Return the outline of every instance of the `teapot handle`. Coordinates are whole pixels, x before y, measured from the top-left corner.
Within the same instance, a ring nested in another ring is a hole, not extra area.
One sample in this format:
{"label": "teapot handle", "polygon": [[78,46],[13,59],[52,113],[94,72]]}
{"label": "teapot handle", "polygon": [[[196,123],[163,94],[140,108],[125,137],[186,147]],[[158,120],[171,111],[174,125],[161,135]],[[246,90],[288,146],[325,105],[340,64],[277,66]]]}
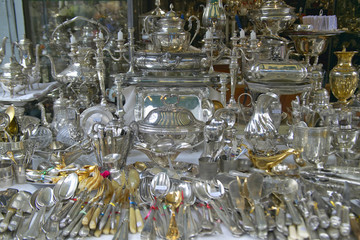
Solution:
{"label": "teapot handle", "polygon": [[150,15],[148,16],[146,16],[144,20],[144,29],[146,34],[150,34],[150,27],[153,27],[154,23],[153,22],[154,17]]}
{"label": "teapot handle", "polygon": [[188,20],[189,24],[187,32],[188,30],[189,32],[192,28],[192,20],[195,19],[196,21],[197,28],[196,29],[195,33],[192,38],[189,44],[190,45],[191,45],[193,41],[199,32],[200,30],[200,21],[196,16],[192,15],[193,16],[190,16]]}

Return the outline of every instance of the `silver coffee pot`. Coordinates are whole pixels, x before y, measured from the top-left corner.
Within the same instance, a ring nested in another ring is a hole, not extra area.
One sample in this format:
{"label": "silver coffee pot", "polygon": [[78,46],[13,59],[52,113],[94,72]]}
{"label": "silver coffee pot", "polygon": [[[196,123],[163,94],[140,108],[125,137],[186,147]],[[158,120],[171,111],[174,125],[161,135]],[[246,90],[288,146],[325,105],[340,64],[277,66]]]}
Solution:
{"label": "silver coffee pot", "polygon": [[0,76],[0,80],[2,87],[3,88],[5,92],[9,92],[11,97],[12,97],[17,93],[25,89],[27,80],[27,76],[23,73],[23,68],[17,61],[14,55],[14,45],[13,43],[12,51],[13,53],[11,57],[10,56],[10,61],[2,66],[1,71],[2,69],[2,73]]}

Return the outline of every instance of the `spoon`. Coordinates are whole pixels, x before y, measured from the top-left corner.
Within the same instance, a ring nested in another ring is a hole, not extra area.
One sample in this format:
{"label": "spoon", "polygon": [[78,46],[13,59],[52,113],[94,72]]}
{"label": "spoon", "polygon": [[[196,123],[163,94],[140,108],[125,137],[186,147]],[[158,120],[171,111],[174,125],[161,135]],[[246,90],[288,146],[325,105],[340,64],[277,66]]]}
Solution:
{"label": "spoon", "polygon": [[155,212],[155,205],[156,205],[158,201],[160,201],[162,197],[166,196],[166,195],[170,189],[170,179],[167,174],[163,172],[160,172],[154,176],[150,184],[150,192],[152,196],[156,198],[153,202],[152,202],[150,211],[144,224],[144,227],[141,233],[141,238],[142,240],[151,239],[152,232],[153,228],[153,219]]}
{"label": "spoon", "polygon": [[31,198],[30,204],[31,202],[32,207],[34,207],[35,213],[32,217],[30,221],[28,229],[24,232],[24,237],[31,238],[35,238],[40,235],[41,226],[43,225],[44,221],[45,214],[47,207],[51,207],[55,204],[54,197],[53,189],[49,187],[46,187],[46,188],[39,189],[41,190],[37,193],[35,200],[35,205],[33,205],[34,203]]}
{"label": "spoon", "polygon": [[[55,201],[57,201],[50,214],[55,213],[59,211],[60,211],[61,207],[62,207],[61,198],[59,195],[59,191],[61,186],[65,179],[66,178],[61,178],[55,185],[53,189]],[[49,217],[43,227],[44,228],[42,228],[45,233],[47,233],[50,226],[52,222],[51,219],[51,217]]]}
{"label": "spoon", "polygon": [[[205,208],[207,207],[203,206],[202,209],[201,229],[201,232],[204,231],[212,230],[214,227],[214,222],[212,216],[211,210],[208,207],[208,214],[209,218],[206,217]],[[208,204],[208,201],[209,199],[207,195],[204,190],[202,183],[198,181],[195,181],[193,184],[193,189],[196,196],[199,200]]]}
{"label": "spoon", "polygon": [[165,200],[166,203],[171,206],[171,217],[169,227],[166,235],[166,239],[169,240],[175,240],[180,238],[180,233],[178,227],[177,227],[175,211],[180,205],[182,201],[181,192],[179,191],[173,191],[171,192],[170,192],[166,195]]}
{"label": "spoon", "polygon": [[263,207],[262,207],[260,202],[262,190],[263,182],[263,177],[261,174],[257,173],[252,173],[247,179],[247,188],[250,196],[253,200],[255,209],[255,217],[256,225],[259,231],[263,231],[267,230],[267,224],[265,216]]}
{"label": "spoon", "polygon": [[229,185],[229,191],[230,197],[236,210],[240,213],[242,219],[242,223],[245,231],[249,232],[253,232],[255,231],[255,227],[250,217],[245,211],[245,201],[242,184],[241,185],[240,178],[237,178],[237,180],[233,180]]}
{"label": "spoon", "polygon": [[54,190],[55,199],[57,200],[56,204],[50,218],[52,221],[47,225],[46,223],[43,229],[46,233],[46,237],[49,239],[55,239],[59,234],[59,221],[65,216],[72,206],[71,201],[69,201],[63,208],[63,201],[70,199],[74,195],[77,188],[79,182],[78,177],[76,173],[71,173],[66,177],[61,180],[55,185]]}
{"label": "spoon", "polygon": [[[184,215],[183,224],[183,228],[184,238],[187,239],[195,238],[199,231],[199,228],[192,215],[190,207],[195,203],[196,199],[192,185],[190,182],[183,182],[178,185],[179,192],[180,191],[181,191],[183,196],[183,200],[184,204],[180,206],[179,215],[183,213]],[[182,208],[183,206],[183,210],[181,210]],[[179,223],[179,227],[180,229],[180,225]]]}
{"label": "spoon", "polygon": [[243,235],[244,233],[242,229],[240,229],[232,219],[226,210],[224,200],[225,190],[223,184],[218,180],[214,180],[212,181],[207,181],[206,188],[206,190],[209,196],[213,199],[217,199],[221,204],[224,211],[222,211],[218,208],[215,202],[214,203],[215,206],[214,209],[222,221],[229,229],[233,235],[238,236]]}
{"label": "spoon", "polygon": [[293,203],[295,197],[298,192],[298,183],[293,179],[287,179],[283,181],[278,185],[277,189],[278,193],[283,194],[283,197],[290,215],[291,215],[293,223],[296,225],[301,225],[302,221],[298,211],[295,207]]}

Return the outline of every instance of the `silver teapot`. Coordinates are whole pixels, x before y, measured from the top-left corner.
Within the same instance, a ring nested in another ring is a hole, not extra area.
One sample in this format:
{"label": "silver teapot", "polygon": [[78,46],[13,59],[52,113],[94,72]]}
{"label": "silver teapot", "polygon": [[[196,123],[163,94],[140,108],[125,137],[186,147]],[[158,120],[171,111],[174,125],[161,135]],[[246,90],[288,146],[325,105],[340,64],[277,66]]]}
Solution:
{"label": "silver teapot", "polygon": [[[151,42],[154,46],[155,51],[170,52],[180,52],[187,51],[189,47],[198,33],[200,29],[200,22],[198,18],[194,16],[190,16],[188,20],[189,25],[189,29],[187,30],[184,29],[186,21],[184,19],[177,17],[175,11],[173,11],[173,4],[170,4],[170,11],[166,13],[164,17],[158,18],[158,19],[153,16],[147,16],[144,20],[145,31],[148,36],[149,34]],[[192,20],[195,19],[197,23],[197,28],[193,37],[190,40],[190,31],[192,27]]]}

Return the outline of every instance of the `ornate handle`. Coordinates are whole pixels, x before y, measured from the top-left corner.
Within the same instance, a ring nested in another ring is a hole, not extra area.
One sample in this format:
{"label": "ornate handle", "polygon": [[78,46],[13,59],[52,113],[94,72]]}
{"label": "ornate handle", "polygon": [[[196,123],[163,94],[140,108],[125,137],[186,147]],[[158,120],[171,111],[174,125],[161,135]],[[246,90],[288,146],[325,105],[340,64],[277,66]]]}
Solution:
{"label": "ornate handle", "polygon": [[285,197],[284,199],[287,207],[288,209],[288,211],[292,218],[293,223],[296,225],[300,225],[302,222],[301,218],[298,211],[293,204],[292,200],[288,199]]}
{"label": "ornate handle", "polygon": [[137,232],[141,232],[144,226],[143,220],[139,209],[136,205],[135,208],[135,214],[136,222]]}
{"label": "ornate handle", "polygon": [[83,225],[82,224],[82,220],[84,219],[85,215],[85,213],[81,213],[78,215],[83,215],[79,218],[82,218],[78,221],[77,222],[73,229],[71,230],[70,235],[71,238],[75,238],[78,234],[80,230]]}
{"label": "ornate handle", "polygon": [[101,219],[99,223],[98,229],[100,230],[104,230],[103,229],[105,226],[108,220],[108,218],[112,209],[112,205],[108,204],[106,208],[105,212]]}
{"label": "ornate handle", "polygon": [[171,211],[171,216],[170,223],[167,234],[166,235],[166,239],[171,240],[175,240],[180,238],[180,235],[179,230],[177,226],[175,215],[175,208],[176,207],[172,206]]}
{"label": "ornate handle", "polygon": [[285,232],[287,227],[285,221],[286,221],[285,218],[285,212],[283,208],[280,208],[275,220],[277,228],[280,232]]}
{"label": "ornate handle", "polygon": [[265,217],[264,210],[260,204],[261,203],[256,203],[254,204],[255,210],[255,220],[257,224],[256,224],[259,231],[263,231],[267,229],[267,222]]}
{"label": "ornate handle", "polygon": [[196,16],[192,15],[193,16],[190,16],[188,20],[189,24],[187,32],[188,30],[189,32],[192,28],[192,19],[195,19],[196,21],[196,23],[197,27],[192,39],[191,40],[189,44],[190,46],[199,32],[200,30],[200,21]]}
{"label": "ornate handle", "polygon": [[135,210],[133,204],[130,204],[129,217],[129,228],[130,232],[134,234],[135,233],[137,232],[136,223]]}
{"label": "ornate handle", "polygon": [[90,229],[95,230],[97,225],[98,219],[99,216],[101,211],[101,207],[99,206],[98,206],[95,211],[90,221],[89,225]]}
{"label": "ornate handle", "polygon": [[144,226],[141,232],[141,238],[142,240],[146,240],[151,239],[151,237],[153,230],[153,218],[155,213],[155,209],[151,208],[146,220],[144,224]]}
{"label": "ornate handle", "polygon": [[0,223],[0,232],[5,232],[8,228],[9,223],[12,216],[15,214],[16,210],[11,208],[9,208],[4,220]]}
{"label": "ornate handle", "polygon": [[24,233],[24,237],[25,237],[28,239],[32,238],[36,238],[40,233],[40,229],[43,223],[44,219],[45,211],[46,211],[46,207],[42,207],[39,211],[36,211],[35,215],[33,215],[30,221],[29,227],[27,231]]}
{"label": "ornate handle", "polygon": [[72,207],[74,203],[74,202],[75,201],[71,200],[58,212],[53,212],[55,213],[51,216],[51,220],[56,221],[58,221],[64,217],[65,217],[68,212]]}
{"label": "ornate handle", "polygon": [[[62,233],[62,236],[66,237],[67,236],[72,232],[77,224],[77,223],[82,222],[82,218],[85,216],[87,209],[88,211],[89,206],[86,206],[82,211],[78,212],[75,218],[70,224],[65,227]],[[79,232],[80,226],[79,229],[75,230],[75,231]]]}
{"label": "ornate handle", "polygon": [[13,232],[17,230],[18,227],[20,222],[21,222],[24,217],[23,216],[23,212],[21,210],[17,210],[19,211],[12,217],[10,222],[8,226],[8,229]]}
{"label": "ornate handle", "polygon": [[243,226],[245,231],[250,232],[251,232],[255,231],[255,227],[251,219],[250,218],[250,217],[245,211],[241,210],[239,210],[242,220]]}
{"label": "ornate handle", "polygon": [[[144,20],[144,27],[145,33],[149,35],[150,33],[150,27],[153,27],[154,25],[153,21],[154,17],[150,15],[148,16],[146,16]],[[152,41],[151,37],[150,40]]]}

